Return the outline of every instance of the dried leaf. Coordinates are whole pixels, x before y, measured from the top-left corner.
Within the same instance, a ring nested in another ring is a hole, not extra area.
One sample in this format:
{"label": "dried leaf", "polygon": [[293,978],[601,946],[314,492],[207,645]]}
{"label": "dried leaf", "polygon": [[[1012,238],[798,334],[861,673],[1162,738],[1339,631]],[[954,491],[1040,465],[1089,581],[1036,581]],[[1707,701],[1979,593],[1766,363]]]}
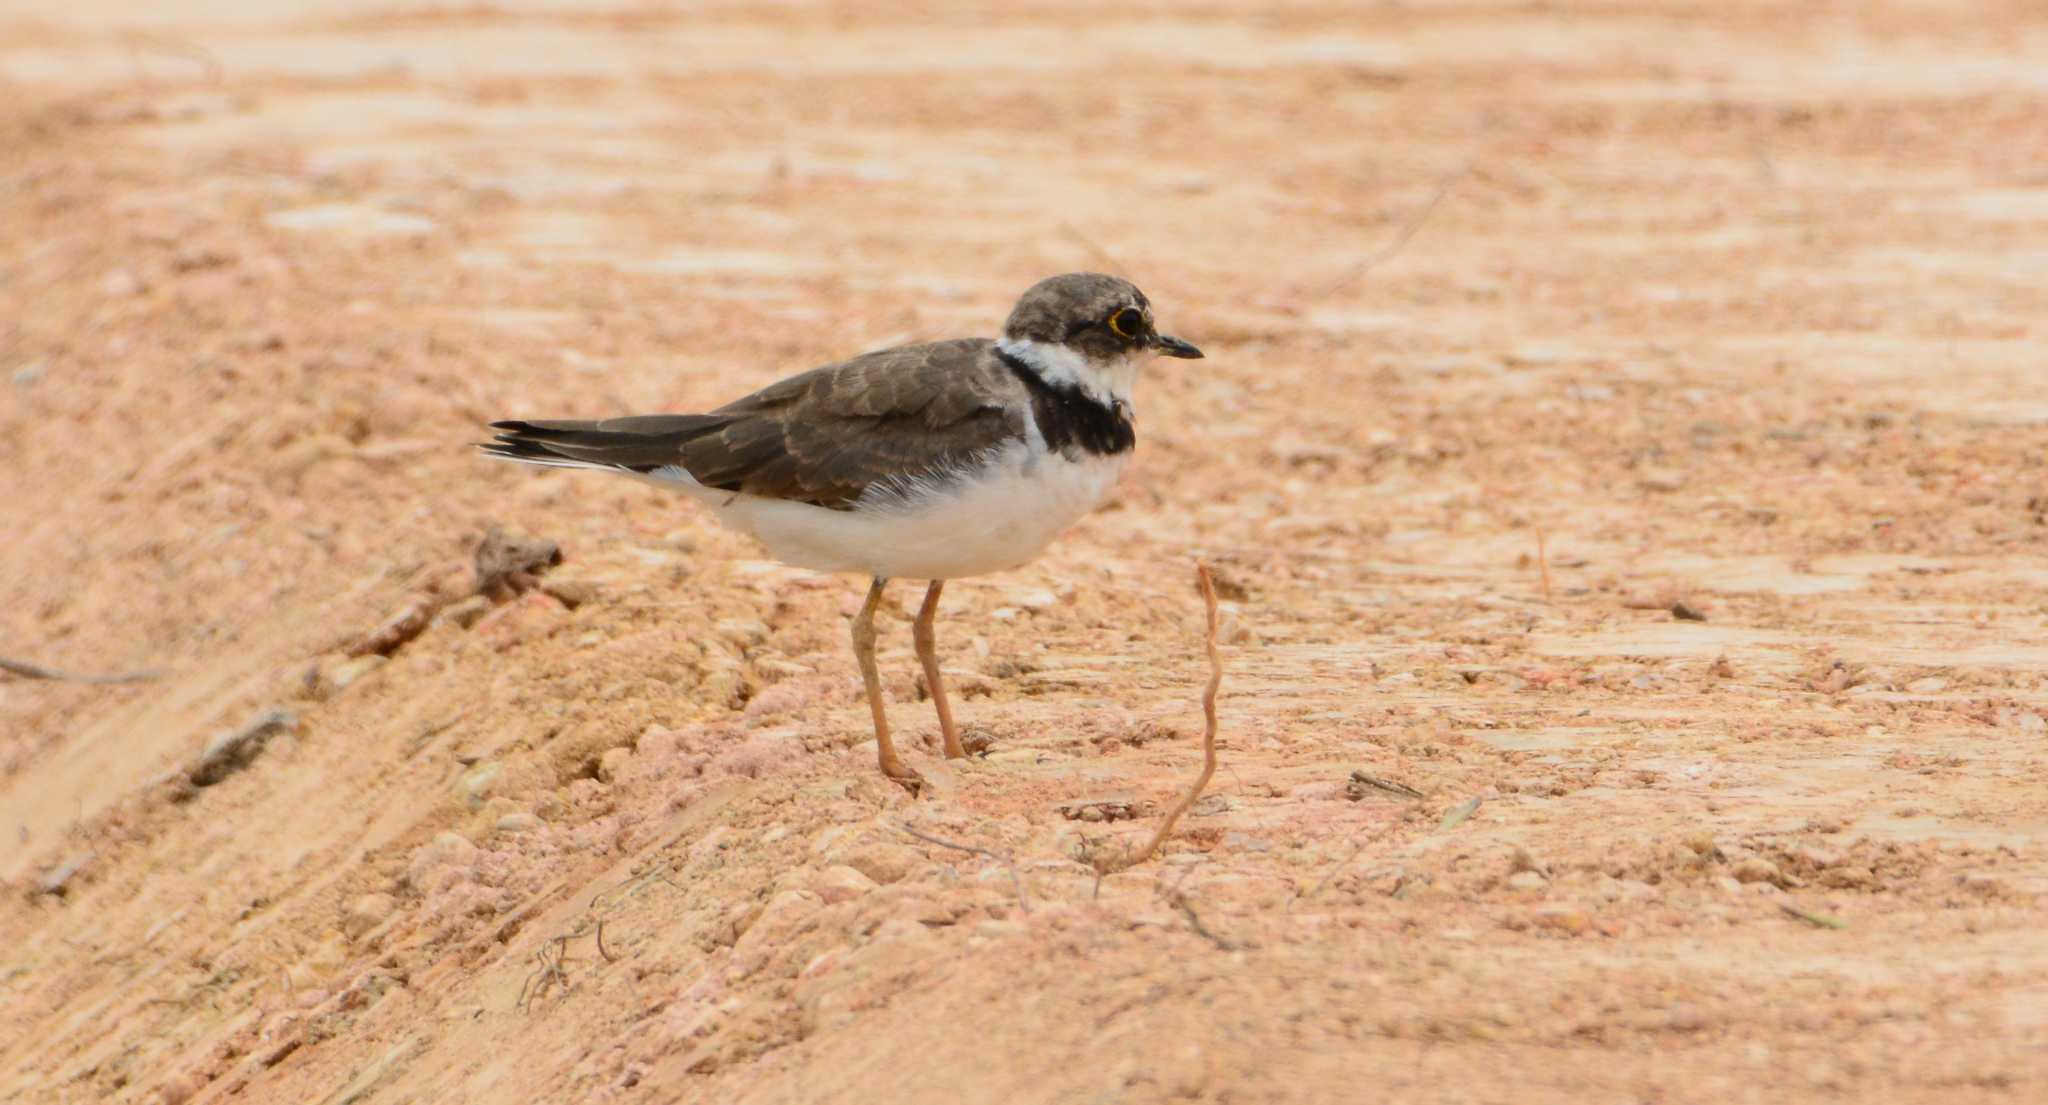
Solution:
{"label": "dried leaf", "polygon": [[1447,812],[1439,823],[1439,831],[1446,831],[1454,828],[1466,821],[1479,809],[1482,801],[1480,797],[1475,796]]}
{"label": "dried leaf", "polygon": [[1780,910],[1790,916],[1818,927],[1836,930],[1846,930],[1849,926],[1848,922],[1832,915],[1806,909],[1788,902],[1781,902]]}

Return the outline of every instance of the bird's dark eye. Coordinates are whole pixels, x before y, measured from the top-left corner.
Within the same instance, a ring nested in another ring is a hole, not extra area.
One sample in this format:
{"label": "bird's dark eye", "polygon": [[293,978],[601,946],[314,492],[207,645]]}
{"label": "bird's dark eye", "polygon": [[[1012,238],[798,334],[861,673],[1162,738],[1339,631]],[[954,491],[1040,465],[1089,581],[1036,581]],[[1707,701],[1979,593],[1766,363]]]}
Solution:
{"label": "bird's dark eye", "polygon": [[1142,311],[1129,307],[1123,307],[1114,312],[1107,320],[1108,327],[1117,335],[1126,339],[1135,339],[1142,331],[1144,323]]}

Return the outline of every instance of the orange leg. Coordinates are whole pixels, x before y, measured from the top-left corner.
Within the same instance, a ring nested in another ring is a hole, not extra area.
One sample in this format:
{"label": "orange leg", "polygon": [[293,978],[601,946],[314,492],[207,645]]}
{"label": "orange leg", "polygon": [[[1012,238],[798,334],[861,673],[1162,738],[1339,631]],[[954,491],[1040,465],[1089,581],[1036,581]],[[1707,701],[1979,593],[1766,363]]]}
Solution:
{"label": "orange leg", "polygon": [[926,682],[938,715],[946,759],[964,758],[967,754],[958,735],[944,687],[935,647],[935,617],[943,584],[942,580],[932,580],[913,627],[914,643],[926,677]]}
{"label": "orange leg", "polygon": [[882,599],[888,579],[876,576],[861,610],[852,623],[852,641],[857,661],[861,670],[871,710],[878,749],[879,768],[884,775],[916,795],[924,782],[920,775],[903,763],[895,750],[889,729],[876,660],[874,617]]}

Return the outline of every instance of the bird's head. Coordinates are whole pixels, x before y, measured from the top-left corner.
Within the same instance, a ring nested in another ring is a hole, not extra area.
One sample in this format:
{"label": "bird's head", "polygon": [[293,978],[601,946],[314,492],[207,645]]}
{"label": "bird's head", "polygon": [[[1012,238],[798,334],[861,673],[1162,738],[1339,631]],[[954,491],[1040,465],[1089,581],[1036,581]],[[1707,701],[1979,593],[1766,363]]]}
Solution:
{"label": "bird's head", "polygon": [[1119,277],[1096,273],[1071,273],[1044,279],[1022,294],[1004,326],[1000,347],[1028,365],[1052,384],[1072,384],[1106,402],[1128,401],[1137,363],[1154,355],[1196,360],[1204,355],[1195,345],[1157,331],[1149,300],[1135,285]]}

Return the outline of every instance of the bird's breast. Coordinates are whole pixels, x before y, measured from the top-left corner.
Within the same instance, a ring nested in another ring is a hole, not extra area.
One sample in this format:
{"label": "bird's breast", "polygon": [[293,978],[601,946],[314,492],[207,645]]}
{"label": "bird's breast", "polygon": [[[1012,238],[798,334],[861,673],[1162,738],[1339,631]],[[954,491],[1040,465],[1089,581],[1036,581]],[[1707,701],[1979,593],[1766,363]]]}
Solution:
{"label": "bird's breast", "polygon": [[897,500],[868,515],[875,520],[877,563],[877,573],[916,578],[955,578],[1011,569],[1034,559],[1052,540],[1108,498],[1127,463],[1129,454],[1102,455],[1064,453],[1013,446],[921,494]]}

